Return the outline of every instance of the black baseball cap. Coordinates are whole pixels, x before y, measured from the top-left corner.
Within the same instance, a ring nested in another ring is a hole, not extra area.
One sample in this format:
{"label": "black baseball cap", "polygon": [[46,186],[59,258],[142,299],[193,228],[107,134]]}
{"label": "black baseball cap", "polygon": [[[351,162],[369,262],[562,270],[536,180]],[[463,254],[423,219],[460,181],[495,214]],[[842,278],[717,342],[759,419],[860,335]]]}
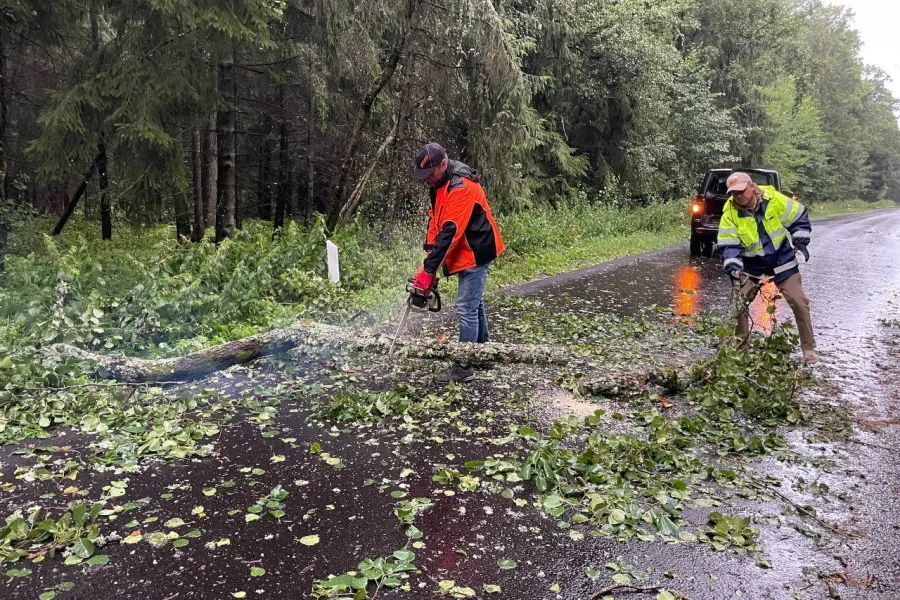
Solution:
{"label": "black baseball cap", "polygon": [[446,150],[440,145],[436,143],[427,143],[416,154],[414,172],[414,179],[418,181],[425,181],[435,168],[439,167],[443,160],[447,158]]}

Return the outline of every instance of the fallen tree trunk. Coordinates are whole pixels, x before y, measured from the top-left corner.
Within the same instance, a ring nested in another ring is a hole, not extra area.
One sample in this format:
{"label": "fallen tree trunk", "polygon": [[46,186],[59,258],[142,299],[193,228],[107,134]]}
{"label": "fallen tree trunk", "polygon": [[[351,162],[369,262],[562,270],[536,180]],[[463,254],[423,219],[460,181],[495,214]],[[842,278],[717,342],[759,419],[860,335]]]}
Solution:
{"label": "fallen tree trunk", "polygon": [[603,376],[580,380],[578,384],[578,390],[580,394],[585,396],[590,395],[612,397],[616,397],[625,393],[643,390],[647,384],[658,386],[669,393],[676,393],[682,391],[690,378],[689,370],[685,367],[677,368],[662,367],[646,372],[630,372],[608,373]]}
{"label": "fallen tree trunk", "polygon": [[[53,347],[61,355],[91,361],[107,372],[108,376],[121,382],[180,381],[200,378],[226,368],[262,357],[280,354],[296,348],[310,352],[322,349],[362,350],[387,355],[392,337],[365,330],[353,330],[314,322],[304,321],[288,327],[223,344],[180,357],[161,359],[146,359],[98,354],[67,345],[60,344]],[[510,363],[544,363],[565,364],[572,358],[565,348],[554,346],[493,343],[479,344],[453,342],[438,343],[419,340],[397,339],[396,355],[411,358],[446,359],[477,365],[495,362]]]}

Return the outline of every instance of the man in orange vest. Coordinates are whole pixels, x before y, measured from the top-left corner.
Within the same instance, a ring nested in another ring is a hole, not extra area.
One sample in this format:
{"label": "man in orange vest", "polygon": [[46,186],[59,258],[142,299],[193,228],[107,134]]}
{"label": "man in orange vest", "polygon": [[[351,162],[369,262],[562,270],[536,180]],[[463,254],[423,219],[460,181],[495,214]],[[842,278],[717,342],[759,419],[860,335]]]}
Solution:
{"label": "man in orange vest", "polygon": [[[448,160],[446,150],[437,143],[428,143],[419,150],[415,159],[414,178],[426,184],[430,192],[429,222],[424,247],[427,255],[413,282],[419,289],[429,289],[435,280],[438,268],[443,265],[445,275],[459,275],[458,294],[453,306],[459,316],[460,342],[483,343],[488,342],[488,327],[483,298],[483,294],[490,264],[505,248],[478,176],[470,167],[460,162]],[[475,376],[474,369],[469,365],[454,362],[448,370],[434,379],[439,383],[472,381]]]}

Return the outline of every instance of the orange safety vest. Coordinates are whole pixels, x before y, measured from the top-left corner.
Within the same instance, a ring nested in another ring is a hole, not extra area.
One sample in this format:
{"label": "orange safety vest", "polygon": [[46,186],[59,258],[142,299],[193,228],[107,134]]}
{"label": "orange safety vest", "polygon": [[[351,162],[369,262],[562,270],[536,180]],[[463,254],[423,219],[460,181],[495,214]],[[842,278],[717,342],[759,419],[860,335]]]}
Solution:
{"label": "orange safety vest", "polygon": [[424,262],[426,272],[435,273],[442,263],[447,274],[452,275],[461,271],[489,263],[503,252],[504,244],[498,227],[493,217],[484,191],[477,178],[468,166],[451,160],[448,165],[448,180],[440,187],[432,190],[432,205],[429,215],[428,229],[424,249],[430,253]]}

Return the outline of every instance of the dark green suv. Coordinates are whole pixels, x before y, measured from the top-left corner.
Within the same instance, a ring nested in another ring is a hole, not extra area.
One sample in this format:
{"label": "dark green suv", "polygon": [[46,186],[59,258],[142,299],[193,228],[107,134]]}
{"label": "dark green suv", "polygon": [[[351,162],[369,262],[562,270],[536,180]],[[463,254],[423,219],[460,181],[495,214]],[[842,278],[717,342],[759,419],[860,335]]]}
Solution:
{"label": "dark green suv", "polygon": [[719,224],[725,203],[728,198],[726,180],[734,171],[748,172],[755,184],[772,186],[781,192],[781,178],[777,171],[766,169],[740,168],[718,168],[709,170],[704,177],[691,204],[691,227],[690,250],[692,256],[701,256],[711,257],[714,251],[718,233]]}

